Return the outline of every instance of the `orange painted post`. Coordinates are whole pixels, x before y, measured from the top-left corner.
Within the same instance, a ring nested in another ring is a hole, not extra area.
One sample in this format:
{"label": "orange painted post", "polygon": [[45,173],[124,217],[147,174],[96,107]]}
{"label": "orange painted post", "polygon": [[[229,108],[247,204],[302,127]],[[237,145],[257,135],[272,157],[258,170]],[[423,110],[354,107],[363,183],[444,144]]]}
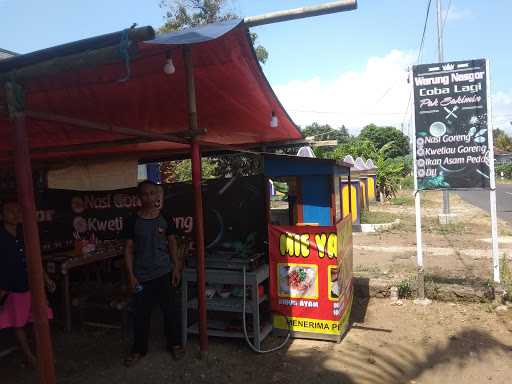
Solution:
{"label": "orange painted post", "polygon": [[15,90],[16,85],[7,82],[6,87],[10,116],[14,123],[13,141],[15,149],[15,155],[14,160],[18,199],[22,209],[24,241],[29,283],[32,300],[32,311],[36,340],[39,380],[40,384],[55,384],[55,374],[52,344],[48,318],[48,308],[44,285],[44,278],[40,245],[39,231],[37,226],[35,200],[33,187],[32,170],[29,152],[25,115],[19,102],[15,97],[15,93],[21,93],[21,90]]}

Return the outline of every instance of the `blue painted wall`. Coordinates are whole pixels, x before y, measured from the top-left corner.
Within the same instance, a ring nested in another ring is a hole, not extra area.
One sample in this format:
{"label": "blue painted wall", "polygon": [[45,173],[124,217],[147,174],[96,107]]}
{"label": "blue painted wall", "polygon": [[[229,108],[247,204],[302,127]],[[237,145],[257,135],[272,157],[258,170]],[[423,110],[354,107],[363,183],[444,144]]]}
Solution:
{"label": "blue painted wall", "polygon": [[315,159],[295,157],[280,158],[276,157],[268,157],[264,159],[264,174],[269,177],[286,176],[319,175],[348,175],[349,171],[349,167],[336,166],[334,161],[322,159]]}
{"label": "blue painted wall", "polygon": [[317,223],[320,225],[331,225],[331,208],[330,210],[331,198],[329,176],[317,175],[302,177],[301,187],[303,210],[303,219],[305,223]]}
{"label": "blue painted wall", "polygon": [[161,183],[161,178],[160,167],[159,163],[149,163],[146,165],[147,169],[147,179],[153,182],[157,183]]}

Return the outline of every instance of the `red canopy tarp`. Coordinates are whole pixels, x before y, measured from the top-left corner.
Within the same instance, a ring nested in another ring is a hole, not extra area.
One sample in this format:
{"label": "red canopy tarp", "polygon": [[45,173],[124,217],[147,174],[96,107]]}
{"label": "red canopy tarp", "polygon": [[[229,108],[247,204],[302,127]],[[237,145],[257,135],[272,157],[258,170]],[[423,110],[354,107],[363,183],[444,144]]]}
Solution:
{"label": "red canopy tarp", "polygon": [[[95,123],[124,127],[146,132],[171,134],[186,131],[188,127],[187,92],[182,47],[189,44],[192,50],[199,128],[207,130],[197,138],[204,143],[226,146],[243,146],[300,139],[302,136],[274,94],[258,63],[245,25],[240,20],[157,36],[154,40],[137,43],[138,54],[129,61],[131,75],[126,81],[119,81],[128,74],[121,56],[118,63],[34,78],[24,84],[26,110],[69,117]],[[88,129],[67,123],[48,121],[27,117],[27,127],[32,158],[42,160],[46,159],[63,160],[73,157],[110,156],[132,156],[140,158],[158,157],[165,153],[187,150],[188,145],[166,141],[139,142],[127,140],[135,137]],[[12,158],[11,132],[12,126],[7,117],[6,96],[0,91],[0,162]],[[173,75],[164,74],[163,67],[170,54],[176,69]],[[274,112],[278,119],[278,127],[272,128],[269,123]],[[83,146],[100,142],[100,146]],[[216,32],[210,35],[213,26]]]}

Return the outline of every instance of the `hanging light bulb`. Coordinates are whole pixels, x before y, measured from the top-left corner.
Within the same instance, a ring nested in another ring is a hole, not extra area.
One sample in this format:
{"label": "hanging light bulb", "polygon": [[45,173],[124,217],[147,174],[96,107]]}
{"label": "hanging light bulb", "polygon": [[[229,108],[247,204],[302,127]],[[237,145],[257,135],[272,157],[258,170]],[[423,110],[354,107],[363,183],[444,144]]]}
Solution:
{"label": "hanging light bulb", "polygon": [[166,62],[163,68],[164,73],[168,75],[171,75],[175,73],[175,66],[174,66],[170,52],[168,52],[166,56]]}
{"label": "hanging light bulb", "polygon": [[271,128],[275,128],[278,127],[278,119],[274,111],[272,111],[270,125]]}

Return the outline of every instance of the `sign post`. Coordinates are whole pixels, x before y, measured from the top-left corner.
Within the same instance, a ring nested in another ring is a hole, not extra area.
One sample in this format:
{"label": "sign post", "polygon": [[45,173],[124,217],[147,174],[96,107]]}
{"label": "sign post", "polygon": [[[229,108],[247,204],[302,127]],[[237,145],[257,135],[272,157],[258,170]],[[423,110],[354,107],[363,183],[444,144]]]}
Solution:
{"label": "sign post", "polygon": [[493,132],[492,115],[492,108],[490,86],[491,82],[489,61],[486,59],[488,87],[487,98],[487,103],[489,111],[490,120],[489,139],[489,156],[490,160],[489,164],[490,170],[490,202],[491,224],[492,253],[493,267],[493,280],[496,284],[500,284],[500,266],[499,261],[498,238],[497,217],[496,202],[496,186],[495,177],[494,154]]}
{"label": "sign post", "polygon": [[423,256],[422,237],[421,214],[421,196],[418,189],[417,174],[418,169],[416,159],[416,153],[418,148],[417,143],[416,138],[413,142],[413,157],[414,159],[413,164],[414,184],[415,206],[416,232],[417,261],[418,285],[418,300],[425,300],[424,289],[424,279]]}
{"label": "sign post", "polygon": [[416,202],[416,217],[418,269],[423,271],[421,235],[420,203],[419,192],[425,190],[490,189],[492,233],[493,278],[495,283],[499,283],[499,266],[496,209],[494,162],[492,128],[489,124],[491,108],[489,86],[489,65],[485,59],[416,65],[412,69],[414,100],[414,112],[415,134],[413,144],[414,169]]}

